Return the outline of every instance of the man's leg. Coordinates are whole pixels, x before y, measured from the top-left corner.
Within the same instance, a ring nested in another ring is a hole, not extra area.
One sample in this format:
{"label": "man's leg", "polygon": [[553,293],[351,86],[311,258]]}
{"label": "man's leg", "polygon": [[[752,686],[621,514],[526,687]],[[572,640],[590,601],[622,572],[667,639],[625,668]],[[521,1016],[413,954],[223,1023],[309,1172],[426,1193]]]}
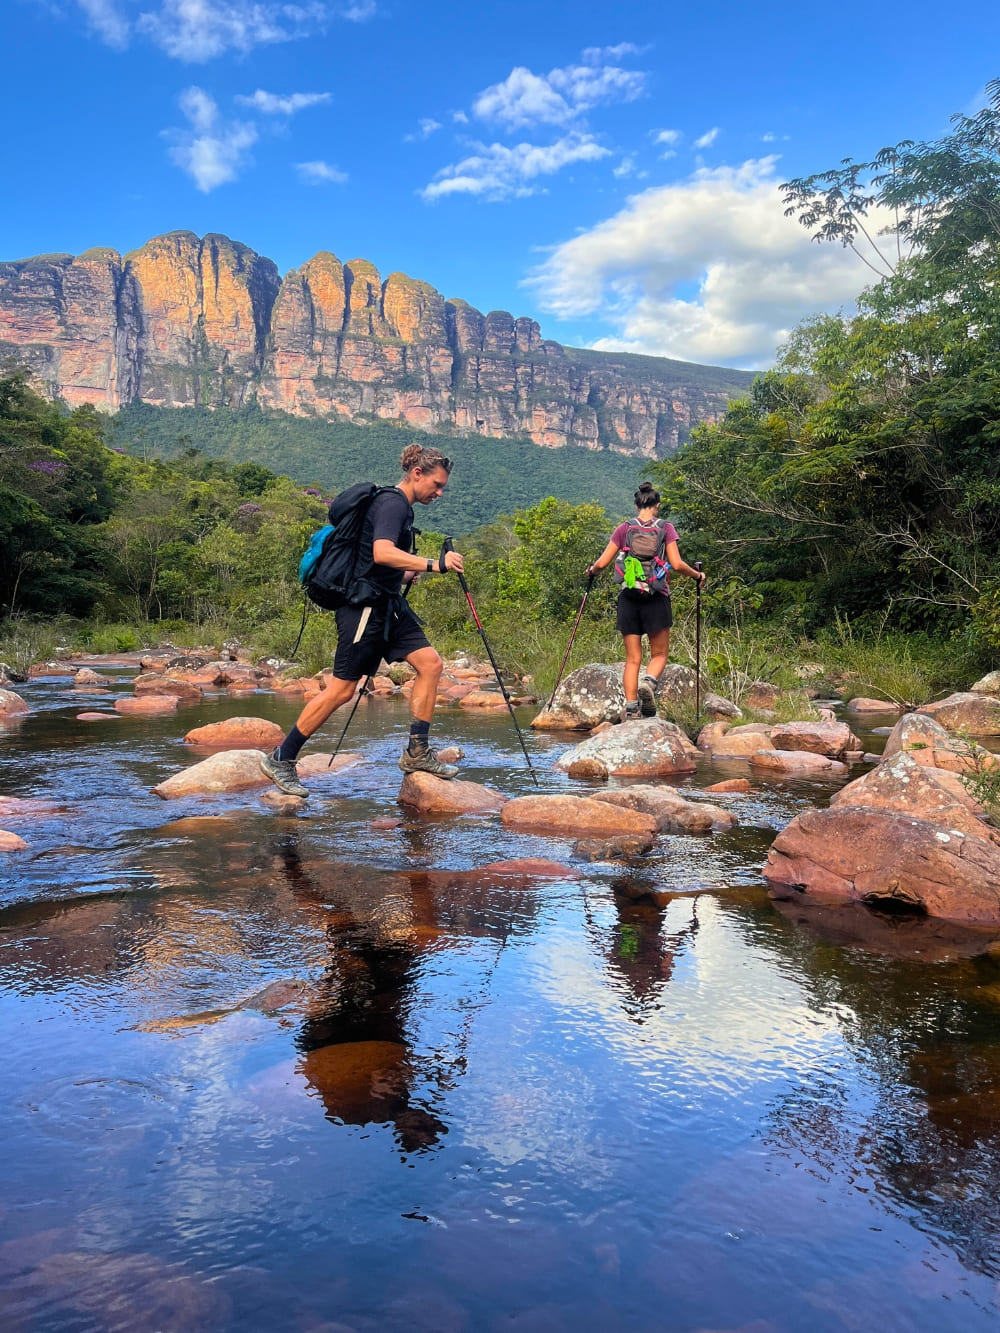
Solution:
{"label": "man's leg", "polygon": [[424,646],[408,654],[405,659],[416,671],[410,698],[411,725],[408,745],[398,764],[404,772],[425,771],[442,778],[451,779],[459,772],[456,766],[441,763],[429,745],[429,730],[443,666],[441,657],[432,646]]}
{"label": "man's leg", "polygon": [[301,797],[309,794],[297,776],[296,760],[301,749],[312,734],[319,729],[334,711],[353,697],[358,681],[341,680],[335,676],[328,682],[324,679],[322,690],[306,704],[292,728],[276,749],[261,761],[261,768],[283,792]]}

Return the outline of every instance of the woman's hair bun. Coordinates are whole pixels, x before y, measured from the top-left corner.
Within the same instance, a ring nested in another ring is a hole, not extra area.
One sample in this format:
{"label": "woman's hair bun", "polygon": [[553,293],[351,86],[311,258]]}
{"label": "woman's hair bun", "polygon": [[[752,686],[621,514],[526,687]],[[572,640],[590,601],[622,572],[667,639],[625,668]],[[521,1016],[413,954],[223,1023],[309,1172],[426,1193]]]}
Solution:
{"label": "woman's hair bun", "polygon": [[643,481],[634,495],[634,501],[637,507],[643,508],[661,504],[661,494],[651,482]]}

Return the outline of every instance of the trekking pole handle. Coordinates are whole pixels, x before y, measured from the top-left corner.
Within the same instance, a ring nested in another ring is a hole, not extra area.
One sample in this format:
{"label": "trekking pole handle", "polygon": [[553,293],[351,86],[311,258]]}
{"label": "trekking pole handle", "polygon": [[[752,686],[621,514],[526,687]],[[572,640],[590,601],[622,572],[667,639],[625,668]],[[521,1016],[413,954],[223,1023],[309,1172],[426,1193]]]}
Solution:
{"label": "trekking pole handle", "polygon": [[443,574],[447,572],[446,556],[449,551],[454,549],[451,537],[446,537],[442,544],[438,562],[438,571]]}

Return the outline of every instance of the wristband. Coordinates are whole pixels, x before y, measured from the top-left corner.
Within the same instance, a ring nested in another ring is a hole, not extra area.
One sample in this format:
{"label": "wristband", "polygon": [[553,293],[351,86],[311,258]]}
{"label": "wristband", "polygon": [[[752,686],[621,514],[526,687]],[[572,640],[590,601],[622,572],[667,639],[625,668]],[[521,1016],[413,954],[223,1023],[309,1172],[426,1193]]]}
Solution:
{"label": "wristband", "polygon": [[435,567],[435,561],[431,558],[427,558],[426,563],[426,572],[429,573],[433,572]]}

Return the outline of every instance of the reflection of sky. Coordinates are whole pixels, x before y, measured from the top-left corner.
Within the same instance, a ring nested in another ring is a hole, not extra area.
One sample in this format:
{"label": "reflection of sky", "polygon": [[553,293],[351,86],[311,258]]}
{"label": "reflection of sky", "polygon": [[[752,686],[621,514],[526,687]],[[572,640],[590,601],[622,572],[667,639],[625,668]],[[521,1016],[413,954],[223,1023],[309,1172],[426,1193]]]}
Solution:
{"label": "reflection of sky", "polygon": [[[526,1156],[551,1165],[563,1155],[588,1174],[614,1172],[620,1160],[618,1146],[607,1134],[609,1116],[617,1119],[623,1131],[653,1137],[701,1116],[700,1135],[711,1131],[713,1118],[723,1118],[728,1141],[745,1114],[744,1136],[754,1132],[770,1098],[821,1068],[827,1070],[849,1058],[834,1017],[813,1008],[804,989],[763,954],[755,954],[709,898],[698,900],[698,934],[680,938],[671,978],[639,1027],[623,1007],[625,981],[611,970],[599,950],[611,947],[616,919],[613,905],[604,897],[589,902],[593,930],[586,929],[580,902],[575,921],[566,915],[545,926],[524,952],[515,977],[503,977],[511,1032],[478,1045],[478,1060],[505,1064],[505,1075],[490,1071],[505,1091],[491,1103],[489,1118],[466,1130],[476,1143],[507,1164]],[[662,933],[670,936],[691,923],[692,899],[675,900],[665,912]],[[539,1086],[549,1089],[548,1101],[538,1095]]]}

